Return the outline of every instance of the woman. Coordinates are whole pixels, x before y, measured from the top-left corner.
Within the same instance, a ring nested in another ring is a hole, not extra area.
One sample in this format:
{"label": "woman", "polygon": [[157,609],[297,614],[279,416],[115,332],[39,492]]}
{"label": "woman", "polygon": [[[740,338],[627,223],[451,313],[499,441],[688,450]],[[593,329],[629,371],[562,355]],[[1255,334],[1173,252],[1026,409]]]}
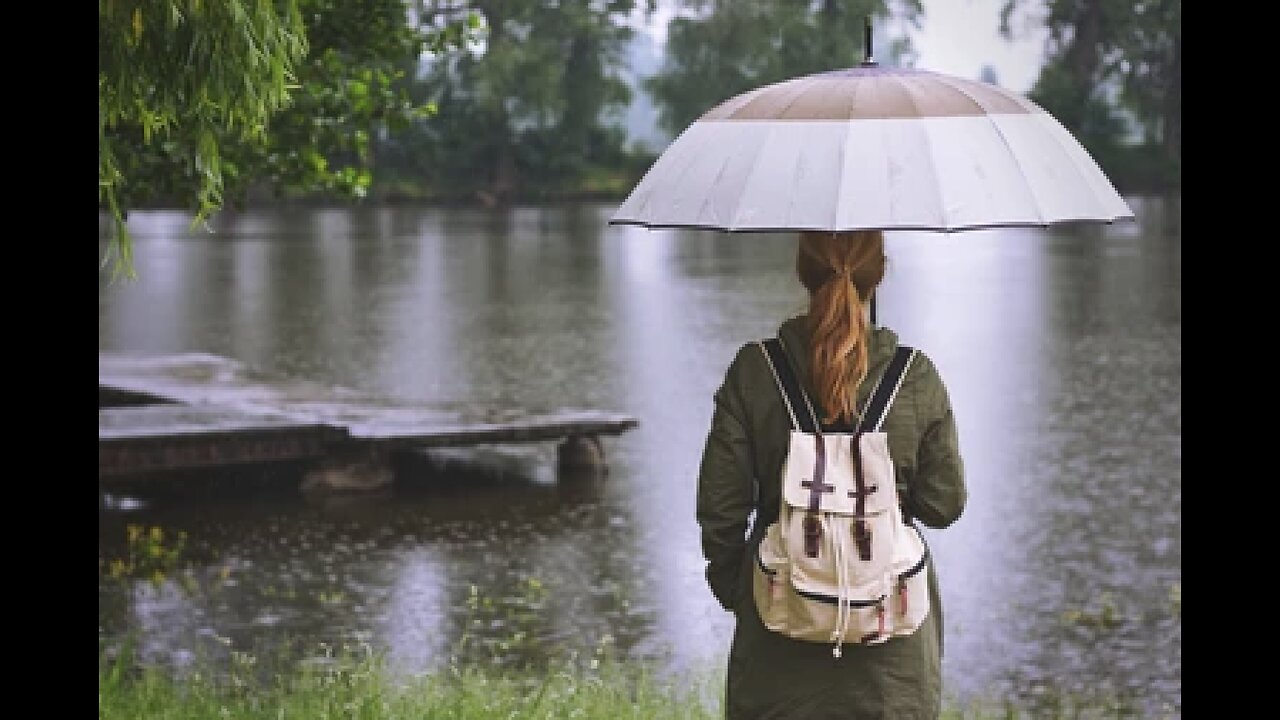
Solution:
{"label": "woman", "polygon": [[[737,616],[729,659],[724,713],[728,719],[808,718],[937,718],[941,703],[942,606],[932,559],[927,568],[931,606],[923,625],[911,636],[895,637],[882,644],[846,646],[838,659],[824,643],[794,640],[763,627],[751,590],[751,562],[764,529],[778,517],[781,469],[788,448],[790,421],[765,357],[754,341],[740,348],[715,396],[715,408],[699,471],[697,507],[708,586],[722,606]],[[854,420],[899,343],[892,329],[871,326],[868,302],[884,275],[885,261],[881,231],[801,232],[795,271],[810,297],[807,315],[787,319],[778,330],[791,364],[825,425]],[[931,528],[945,528],[960,517],[966,498],[957,432],[946,387],[926,354],[916,353],[882,427],[887,434],[903,516]],[[758,513],[748,538],[746,525],[753,512]]]}

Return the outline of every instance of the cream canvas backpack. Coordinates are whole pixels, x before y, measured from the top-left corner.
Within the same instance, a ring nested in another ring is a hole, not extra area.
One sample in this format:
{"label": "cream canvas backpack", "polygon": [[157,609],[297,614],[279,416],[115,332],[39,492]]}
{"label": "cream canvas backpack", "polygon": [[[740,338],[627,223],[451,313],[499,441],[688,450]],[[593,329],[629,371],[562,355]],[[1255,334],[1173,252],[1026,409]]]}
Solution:
{"label": "cream canvas backpack", "polygon": [[880,428],[916,351],[901,345],[875,387],[856,427],[824,429],[789,363],[780,339],[772,338],[759,343],[770,366],[791,421],[789,450],[782,469],[781,501],[777,521],[768,526],[759,545],[753,572],[753,594],[762,621],[770,630],[801,640],[833,643],[833,655],[839,659],[843,643],[877,644],[918,630],[929,609],[926,566],[927,548],[917,527],[903,521],[886,434]]}

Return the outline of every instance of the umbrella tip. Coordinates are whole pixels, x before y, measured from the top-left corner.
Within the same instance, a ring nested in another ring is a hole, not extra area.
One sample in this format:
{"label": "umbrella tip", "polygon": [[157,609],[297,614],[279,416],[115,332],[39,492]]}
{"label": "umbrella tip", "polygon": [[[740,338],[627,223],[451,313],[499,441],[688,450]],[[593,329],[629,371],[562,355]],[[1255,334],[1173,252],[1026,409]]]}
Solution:
{"label": "umbrella tip", "polygon": [[865,17],[864,30],[864,59],[861,64],[865,66],[877,64],[873,56],[872,23],[870,13]]}

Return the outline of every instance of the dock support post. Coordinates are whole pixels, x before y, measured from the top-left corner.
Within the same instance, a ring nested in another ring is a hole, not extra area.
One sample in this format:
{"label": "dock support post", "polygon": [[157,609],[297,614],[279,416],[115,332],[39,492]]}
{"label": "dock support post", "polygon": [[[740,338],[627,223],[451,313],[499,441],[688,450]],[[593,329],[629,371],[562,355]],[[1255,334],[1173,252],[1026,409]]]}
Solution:
{"label": "dock support post", "polygon": [[597,435],[569,435],[557,446],[557,467],[559,475],[588,476],[604,476],[608,471],[602,442]]}
{"label": "dock support post", "polygon": [[386,489],[392,485],[394,476],[389,450],[374,443],[354,443],[339,446],[316,462],[306,473],[301,488],[304,492],[368,492]]}

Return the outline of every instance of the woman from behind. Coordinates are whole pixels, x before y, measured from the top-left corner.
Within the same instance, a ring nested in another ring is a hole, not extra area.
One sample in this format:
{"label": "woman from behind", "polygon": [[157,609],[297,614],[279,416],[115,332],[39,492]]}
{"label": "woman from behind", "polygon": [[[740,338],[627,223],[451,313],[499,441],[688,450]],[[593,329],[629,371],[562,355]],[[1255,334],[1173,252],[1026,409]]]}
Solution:
{"label": "woman from behind", "polygon": [[[830,644],[794,639],[764,626],[753,593],[752,571],[766,527],[779,518],[782,471],[793,425],[769,362],[758,343],[749,341],[739,349],[715,395],[713,415],[699,470],[696,511],[709,588],[722,607],[736,615],[729,657],[724,705],[728,720],[890,718],[897,720],[939,717],[941,706],[942,605],[932,556],[924,555],[930,609],[915,632],[874,644],[852,642],[834,657]],[[872,324],[869,303],[885,272],[884,235],[876,230],[841,232],[801,232],[796,259],[797,277],[809,294],[807,314],[783,320],[777,333],[790,365],[824,428],[851,427],[859,421],[877,379],[883,374],[900,343],[894,330]],[[965,505],[966,493],[957,430],[946,387],[930,357],[917,349],[881,427],[887,437],[903,521],[939,530],[957,521]]]}

